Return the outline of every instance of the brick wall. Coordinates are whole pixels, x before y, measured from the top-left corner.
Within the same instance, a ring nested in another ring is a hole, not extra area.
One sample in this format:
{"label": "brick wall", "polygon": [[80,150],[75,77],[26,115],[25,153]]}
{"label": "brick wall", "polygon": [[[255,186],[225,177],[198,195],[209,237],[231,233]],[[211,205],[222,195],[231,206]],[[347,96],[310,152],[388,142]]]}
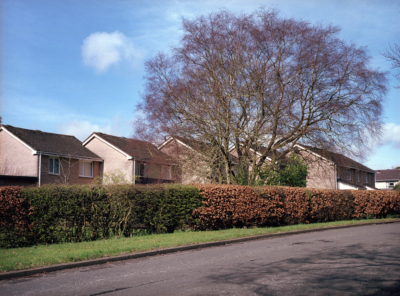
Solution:
{"label": "brick wall", "polygon": [[93,162],[93,177],[79,177],[79,159],[60,158],[60,174],[56,175],[49,173],[49,156],[42,155],[42,163],[41,184],[65,184],[67,183],[71,185],[74,184],[89,184],[93,182],[95,178],[101,176],[101,163],[97,161]]}
{"label": "brick wall", "polygon": [[[353,184],[359,186],[364,186],[364,184],[367,184],[373,187],[375,187],[375,178],[374,173],[356,169],[344,167],[340,167],[339,166],[338,171],[339,178],[351,184]],[[348,179],[348,174],[349,172],[350,179]],[[358,180],[358,172],[360,177]]]}

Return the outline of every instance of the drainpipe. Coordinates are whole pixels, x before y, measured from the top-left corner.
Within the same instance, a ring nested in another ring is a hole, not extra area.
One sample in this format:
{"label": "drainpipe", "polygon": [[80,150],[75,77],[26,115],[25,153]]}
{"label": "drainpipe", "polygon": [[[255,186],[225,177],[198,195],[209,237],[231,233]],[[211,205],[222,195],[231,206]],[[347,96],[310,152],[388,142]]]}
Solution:
{"label": "drainpipe", "polygon": [[335,179],[336,179],[335,184],[335,188],[337,191],[338,187],[338,173],[336,164],[334,164],[335,170],[335,176],[336,174]]}
{"label": "drainpipe", "polygon": [[376,188],[376,174],[374,171],[373,175],[374,173],[374,182],[373,187]]}
{"label": "drainpipe", "polygon": [[39,152],[39,171],[38,175],[39,173],[38,184],[40,188],[41,185],[41,164],[42,154],[43,153]]}
{"label": "drainpipe", "polygon": [[133,174],[134,178],[133,179],[133,184],[135,184],[136,178],[136,161],[134,158],[134,163]]}

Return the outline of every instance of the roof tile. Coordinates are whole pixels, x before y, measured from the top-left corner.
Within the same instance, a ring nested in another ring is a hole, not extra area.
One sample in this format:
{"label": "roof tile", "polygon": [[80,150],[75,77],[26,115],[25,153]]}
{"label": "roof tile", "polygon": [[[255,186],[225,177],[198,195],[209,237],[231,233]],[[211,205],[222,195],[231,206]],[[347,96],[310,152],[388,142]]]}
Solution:
{"label": "roof tile", "polygon": [[171,163],[172,161],[170,157],[166,154],[161,151],[154,145],[148,142],[139,140],[122,137],[114,136],[98,132],[93,133],[101,138],[124,152],[128,155],[138,160],[147,161],[154,161],[160,163]]}
{"label": "roof tile", "polygon": [[71,156],[73,158],[87,158],[102,159],[100,157],[82,145],[82,143],[78,139],[73,136],[53,133],[43,132],[39,130],[32,130],[21,128],[16,127],[9,125],[1,125],[3,127],[17,137],[22,141],[34,149],[39,152],[46,153],[51,153],[51,154]]}

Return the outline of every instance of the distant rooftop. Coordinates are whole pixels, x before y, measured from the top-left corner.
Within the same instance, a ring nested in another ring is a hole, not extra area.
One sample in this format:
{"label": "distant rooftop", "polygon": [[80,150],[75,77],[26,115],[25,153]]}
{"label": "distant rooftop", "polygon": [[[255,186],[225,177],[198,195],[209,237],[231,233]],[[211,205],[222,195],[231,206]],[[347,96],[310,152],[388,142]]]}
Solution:
{"label": "distant rooftop", "polygon": [[385,181],[400,180],[400,169],[389,169],[387,170],[377,170],[376,173],[376,181]]}

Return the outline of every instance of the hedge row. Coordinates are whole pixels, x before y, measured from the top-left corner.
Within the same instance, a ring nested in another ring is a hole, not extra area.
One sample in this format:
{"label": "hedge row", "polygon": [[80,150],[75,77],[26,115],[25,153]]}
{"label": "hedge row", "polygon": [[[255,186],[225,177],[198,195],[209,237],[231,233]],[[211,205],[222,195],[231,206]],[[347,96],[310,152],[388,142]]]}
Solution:
{"label": "hedge row", "polygon": [[319,222],[380,217],[386,217],[387,213],[400,214],[400,194],[394,191],[352,191],[311,189],[287,187],[266,187],[256,188],[232,185],[196,185],[204,199],[204,207],[195,210],[193,214],[199,221],[198,228],[203,229],[216,229],[238,227],[285,225],[302,223]]}
{"label": "hedge row", "polygon": [[376,217],[384,217],[389,213],[400,214],[400,194],[395,191],[351,191],[311,189],[287,187],[254,187],[223,185],[197,185],[193,186],[171,185],[135,186],[129,185],[107,186],[66,186],[54,185],[37,188],[0,187],[0,247],[5,248],[50,243],[89,241],[116,235],[130,236],[135,232],[157,233],[172,232],[177,228],[190,226],[199,229],[224,229],[234,227],[268,226],[367,218]]}
{"label": "hedge row", "polygon": [[177,185],[129,186],[66,186],[54,185],[37,188],[0,187],[0,247],[4,248],[49,243],[89,241],[114,235],[132,236],[133,230],[155,233],[172,232],[178,227],[195,224],[192,217],[192,210],[201,206],[202,199],[197,188]]}

